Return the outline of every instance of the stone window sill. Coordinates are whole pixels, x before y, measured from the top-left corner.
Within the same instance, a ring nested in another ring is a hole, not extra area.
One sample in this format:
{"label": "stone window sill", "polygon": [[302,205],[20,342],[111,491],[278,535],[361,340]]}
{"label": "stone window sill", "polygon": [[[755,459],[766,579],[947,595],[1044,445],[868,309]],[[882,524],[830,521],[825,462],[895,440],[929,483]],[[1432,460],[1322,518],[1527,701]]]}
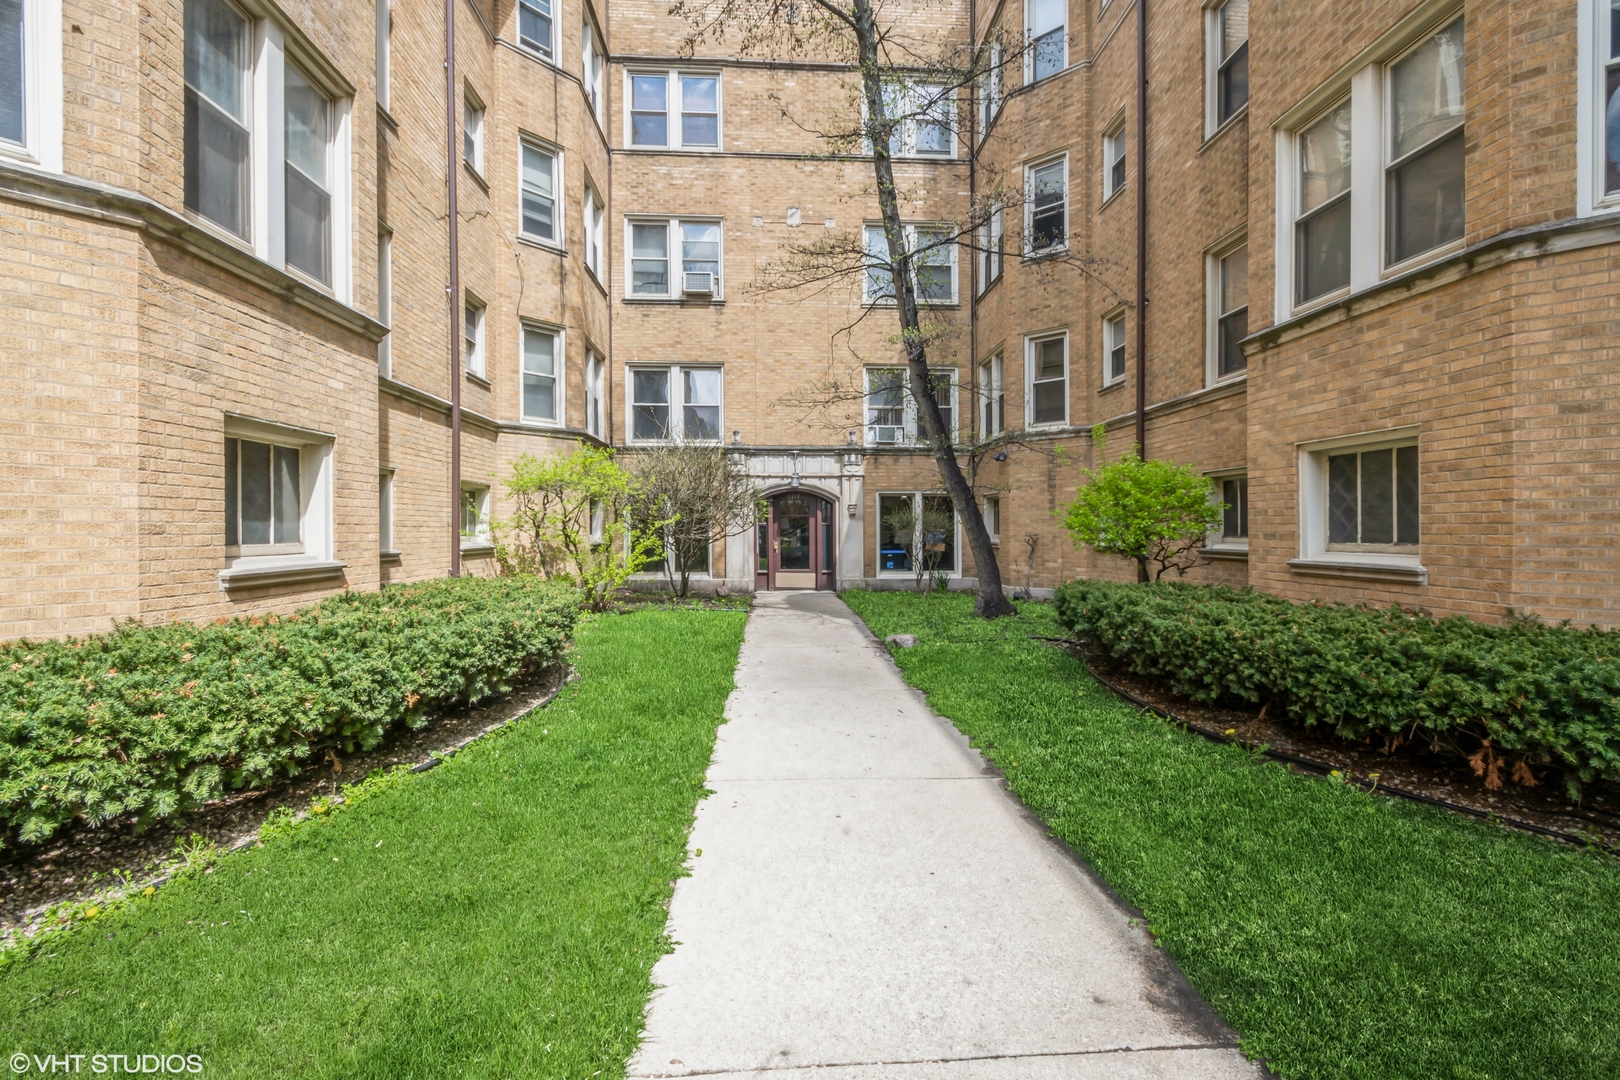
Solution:
{"label": "stone window sill", "polygon": [[463,557],[487,557],[494,555],[495,549],[493,544],[484,540],[465,540],[461,542],[460,550]]}
{"label": "stone window sill", "polygon": [[1225,543],[1218,543],[1201,548],[1200,552],[1203,556],[1212,560],[1224,560],[1247,561],[1249,557],[1249,550],[1247,544]]}
{"label": "stone window sill", "polygon": [[1428,571],[1415,556],[1373,553],[1329,552],[1321,554],[1289,560],[1288,565],[1291,571],[1296,574],[1427,585]]}
{"label": "stone window sill", "polygon": [[310,582],[342,577],[347,564],[341,561],[299,555],[295,556],[254,556],[238,558],[218,574],[220,590],[227,591],[243,588]]}

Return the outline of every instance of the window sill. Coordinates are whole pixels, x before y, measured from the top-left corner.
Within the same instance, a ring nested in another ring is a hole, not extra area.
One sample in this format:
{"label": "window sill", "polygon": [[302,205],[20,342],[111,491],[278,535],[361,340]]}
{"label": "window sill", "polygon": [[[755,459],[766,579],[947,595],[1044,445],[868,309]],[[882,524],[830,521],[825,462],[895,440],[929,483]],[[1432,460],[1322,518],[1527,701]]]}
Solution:
{"label": "window sill", "polygon": [[483,375],[470,370],[466,370],[465,375],[466,379],[486,390],[491,389],[492,384],[488,378]]}
{"label": "window sill", "polygon": [[555,254],[566,254],[566,248],[555,241],[529,235],[521,232],[515,235],[515,240],[519,243]]}
{"label": "window sill", "polygon": [[1248,561],[1249,555],[1249,549],[1247,543],[1224,542],[1209,545],[1200,549],[1200,554],[1213,561]]}
{"label": "window sill", "polygon": [[378,104],[376,107],[376,114],[392,134],[398,135],[398,121],[389,110]]}
{"label": "window sill", "polygon": [[309,582],[342,577],[346,562],[301,556],[254,556],[235,558],[230,565],[218,573],[219,586],[222,591],[254,587]]}
{"label": "window sill", "polygon": [[1098,391],[1098,395],[1120,389],[1126,385],[1126,381],[1125,377],[1120,377],[1104,384]]}
{"label": "window sill", "polygon": [[1467,247],[1466,238],[1460,238],[1454,241],[1432,248],[1383,269],[1378,284],[1413,271],[1420,270],[1432,263],[1439,262],[1456,255]]}
{"label": "window sill", "polygon": [[1064,257],[1069,254],[1069,247],[1066,243],[1062,245],[1036,250],[1029,250],[1021,253],[1021,260],[1026,263],[1041,261],[1047,259]]}
{"label": "window sill", "polygon": [[1330,552],[1289,560],[1288,567],[1295,574],[1427,585],[1429,572],[1416,556],[1375,553]]}
{"label": "window sill", "polygon": [[1239,371],[1222,376],[1208,383],[1205,390],[1213,390],[1218,388],[1245,381],[1247,376],[1246,368]]}
{"label": "window sill", "polygon": [[491,542],[481,539],[473,540],[463,539],[460,546],[460,552],[463,557],[470,557],[479,558],[492,556],[495,552],[495,547]]}
{"label": "window sill", "polygon": [[462,162],[462,167],[467,174],[478,186],[483,191],[485,195],[488,195],[490,190],[488,181],[478,170],[472,163],[467,161],[463,157]]}
{"label": "window sill", "polygon": [[676,296],[624,296],[623,300],[626,304],[704,307],[723,306],[726,302],[721,295],[705,299],[696,297]]}
{"label": "window sill", "polygon": [[1245,103],[1229,117],[1207,133],[1206,138],[1197,151],[1200,155],[1224,134],[1239,124],[1239,122],[1247,118],[1249,105]]}
{"label": "window sill", "polygon": [[1099,211],[1107,208],[1110,204],[1118,199],[1128,188],[1128,183],[1120,186],[1107,193],[1104,197],[1098,208]]}
{"label": "window sill", "polygon": [[561,421],[555,420],[523,417],[517,422],[524,427],[539,430],[553,430],[560,429],[564,426]]}
{"label": "window sill", "polygon": [[379,561],[386,564],[396,564],[400,562],[402,557],[402,551],[393,549],[379,551]]}
{"label": "window sill", "polygon": [[691,154],[700,155],[721,153],[723,148],[719,145],[711,146],[680,146],[641,144],[633,144],[622,149],[633,151],[647,153]]}

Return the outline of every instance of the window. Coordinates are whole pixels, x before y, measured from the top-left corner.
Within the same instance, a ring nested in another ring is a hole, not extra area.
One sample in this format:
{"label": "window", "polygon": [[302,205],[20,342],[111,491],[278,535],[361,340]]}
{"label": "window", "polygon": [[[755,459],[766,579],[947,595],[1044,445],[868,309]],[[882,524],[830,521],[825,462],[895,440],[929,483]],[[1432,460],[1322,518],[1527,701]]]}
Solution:
{"label": "window", "polygon": [[1246,105],[1248,100],[1248,72],[1249,0],[1227,0],[1209,13],[1213,81],[1208,91],[1212,106],[1210,133],[1228,120]]}
{"label": "window", "polygon": [[26,145],[27,60],[25,12],[23,0],[0,0],[0,140],[21,145]]}
{"label": "window", "polygon": [[[924,429],[917,415],[916,404],[909,394],[910,377],[908,369],[896,367],[866,368],[866,445],[913,444],[927,440]],[[956,407],[957,379],[955,370],[942,369],[930,372],[929,382],[944,425],[954,443],[957,437]]]}
{"label": "window", "polygon": [[588,526],[588,542],[594,546],[603,544],[605,534],[605,503],[599,499],[590,499],[588,506],[589,521]]}
{"label": "window", "polygon": [[379,550],[384,554],[397,553],[394,543],[393,514],[393,492],[394,470],[384,469],[379,472]]}
{"label": "window", "polygon": [[954,507],[947,495],[912,492],[897,494],[878,494],[878,573],[930,573],[953,574],[957,572],[957,523]]}
{"label": "window", "polygon": [[526,324],[522,326],[521,386],[521,414],[524,421],[559,425],[562,421],[561,381],[559,368],[561,355],[559,335],[554,331]]}
{"label": "window", "polygon": [[1299,204],[1295,230],[1298,267],[1296,295],[1301,304],[1350,286],[1351,227],[1351,102],[1346,98],[1298,135]]}
{"label": "window", "polygon": [[603,124],[604,68],[603,58],[596,46],[597,36],[588,18],[583,24],[582,37],[582,77],[592,114],[599,124]]}
{"label": "window", "polygon": [[604,212],[594,189],[588,185],[584,188],[583,201],[583,212],[584,260],[586,266],[600,281],[603,277],[602,264],[602,255],[604,220]]}
{"label": "window", "polygon": [[631,369],[631,432],[633,441],[719,441],[721,432],[722,370],[711,367],[670,366],[666,367]]}
{"label": "window", "polygon": [[520,187],[521,191],[520,230],[523,235],[554,243],[559,241],[556,226],[556,195],[557,155],[525,139],[521,144]]}
{"label": "window", "polygon": [[465,300],[463,329],[464,341],[464,360],[465,370],[470,374],[480,378],[484,378],[486,370],[484,345],[485,339],[485,305],[469,294]]}
{"label": "window", "polygon": [[1036,82],[1063,71],[1067,65],[1066,52],[1066,24],[1067,0],[1026,0],[1025,5],[1027,24],[1026,29],[1030,46],[1026,63],[1026,82]]}
{"label": "window", "polygon": [[587,350],[585,370],[585,424],[587,433],[601,439],[605,438],[604,429],[603,386],[604,366],[602,358],[592,350]]}
{"label": "window", "polygon": [[999,544],[1001,527],[1001,508],[999,496],[986,496],[983,503],[983,517],[987,532],[993,544]]}
{"label": "window", "polygon": [[484,108],[470,90],[466,88],[464,95],[463,154],[464,162],[482,177],[483,174]]}
{"label": "window", "polygon": [[1219,380],[1246,370],[1246,357],[1238,344],[1247,334],[1248,286],[1247,282],[1248,260],[1246,244],[1221,255],[1212,261],[1214,279],[1211,284],[1212,310],[1214,321],[1214,377]]}
{"label": "window", "polygon": [[[392,277],[391,232],[381,230],[378,237],[377,262],[377,319],[384,327],[391,327],[392,309]],[[391,334],[383,337],[377,344],[379,371],[384,376],[391,376]]]}
{"label": "window", "polygon": [[463,550],[487,546],[490,541],[490,526],[489,487],[466,485],[462,490],[460,521],[461,546]]}
{"label": "window", "polygon": [[225,443],[225,491],[226,511],[225,542],[228,555],[302,554],[303,550],[302,447],[295,445],[282,445],[227,436]]}
{"label": "window", "polygon": [[1364,548],[1377,549],[1417,545],[1419,526],[1418,454],[1416,445],[1328,455],[1328,550]]}
{"label": "window", "polygon": [[552,0],[520,0],[518,7],[519,25],[519,39],[521,44],[539,53],[548,60],[552,58]]}
{"label": "window", "polygon": [[[630,296],[668,298],[682,295],[720,298],[723,294],[722,223],[714,220],[661,219],[630,221]],[[679,278],[671,279],[671,248],[678,248],[680,259]]]}
{"label": "window", "polygon": [[1464,121],[1463,20],[1460,16],[1388,68],[1389,138],[1386,177],[1386,264],[1396,264],[1461,239],[1464,234]]}
{"label": "window", "polygon": [[1220,495],[1225,507],[1222,513],[1221,542],[1225,544],[1247,543],[1248,533],[1248,501],[1247,496],[1248,480],[1246,476],[1220,479]]}
{"label": "window", "polygon": [[[628,139],[632,146],[684,149],[718,149],[720,145],[720,77],[714,73],[669,71],[637,72],[628,72],[630,109]],[[677,113],[672,124],[671,109],[673,104]]]}
{"label": "window", "polygon": [[1127,361],[1126,330],[1126,320],[1123,312],[1119,312],[1103,317],[1104,386],[1119,382],[1125,378]]}
{"label": "window", "polygon": [[1004,431],[1005,415],[1004,365],[1002,356],[997,355],[979,365],[980,431],[981,438],[990,438]]}
{"label": "window", "polygon": [[[979,136],[981,140],[987,135],[990,127],[998,115],[1004,98],[1003,75],[1003,51],[1001,41],[992,41],[987,53],[986,66],[978,80],[978,118]],[[991,34],[998,35],[1000,30],[994,30]]]}
{"label": "window", "polygon": [[1110,198],[1124,187],[1126,182],[1126,146],[1127,142],[1123,117],[1113,129],[1104,135],[1103,150],[1104,167],[1103,190],[1104,200]]}
{"label": "window", "polygon": [[[223,0],[186,0],[184,8],[185,39],[184,206],[243,239],[248,237],[250,216],[249,50],[252,34],[248,20]],[[19,101],[19,135],[22,115]]]}
{"label": "window", "polygon": [[[955,155],[954,123],[955,119],[954,92],[947,86],[930,84],[897,83],[884,86],[885,109],[891,126],[888,144],[890,156],[947,158]],[[869,136],[865,141],[864,153],[872,153],[871,141]]]}
{"label": "window", "polygon": [[988,219],[980,229],[979,246],[980,269],[978,286],[981,293],[999,278],[1002,270],[1004,242],[1004,207],[997,206],[991,212]]}
{"label": "window", "polygon": [[[955,235],[949,228],[923,225],[902,225],[903,242],[910,256],[915,297],[920,304],[951,304],[957,301]],[[863,279],[863,303],[894,302],[894,281],[886,235],[881,225],[868,224],[865,229],[866,272]]]}
{"label": "window", "polygon": [[375,78],[376,86],[375,91],[376,103],[385,112],[390,109],[391,91],[390,83],[391,41],[391,0],[375,0],[375,59],[376,63]]}
{"label": "window", "polygon": [[286,165],[285,214],[285,251],[287,263],[324,284],[332,283],[332,182],[330,174],[332,127],[332,103],[295,67],[287,65],[284,76]]}
{"label": "window", "polygon": [[1066,213],[1067,191],[1066,158],[1059,159],[1030,167],[1027,171],[1027,184],[1029,192],[1025,250],[1026,255],[1056,250],[1067,245]]}
{"label": "window", "polygon": [[1027,352],[1029,399],[1026,408],[1030,426],[1062,425],[1067,423],[1067,335],[1064,333],[1047,337],[1027,339]]}

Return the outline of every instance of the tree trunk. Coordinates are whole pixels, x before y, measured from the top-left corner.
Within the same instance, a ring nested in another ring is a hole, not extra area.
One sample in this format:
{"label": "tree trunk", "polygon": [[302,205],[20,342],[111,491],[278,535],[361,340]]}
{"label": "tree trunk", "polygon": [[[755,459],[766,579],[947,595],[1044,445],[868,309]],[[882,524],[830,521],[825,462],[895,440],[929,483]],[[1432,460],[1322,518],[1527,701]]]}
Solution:
{"label": "tree trunk", "polygon": [[880,212],[887,241],[895,294],[910,377],[910,393],[947,492],[964,527],[979,575],[974,614],[991,619],[1014,613],[1014,608],[1003,590],[998,561],[974,493],[960,468],[941,414],[929,384],[929,372],[911,272],[911,259],[906,250],[888,142],[889,123],[883,98],[878,48],[879,35],[871,0],[853,0],[854,28],[858,44],[863,94],[873,126],[871,142]]}

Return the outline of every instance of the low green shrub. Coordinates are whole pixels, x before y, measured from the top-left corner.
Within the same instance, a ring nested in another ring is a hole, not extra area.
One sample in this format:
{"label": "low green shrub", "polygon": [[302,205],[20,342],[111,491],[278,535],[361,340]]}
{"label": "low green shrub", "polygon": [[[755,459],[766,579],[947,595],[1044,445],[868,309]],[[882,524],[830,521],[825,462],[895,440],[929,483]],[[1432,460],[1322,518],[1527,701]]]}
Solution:
{"label": "low green shrub", "polygon": [[1560,769],[1574,793],[1585,780],[1620,780],[1620,632],[1548,625],[1529,618],[1489,626],[1458,615],[1440,619],[1419,611],[1294,602],[1255,591],[1180,583],[1126,584],[1077,579],[1056,590],[1055,609],[1066,628],[1099,644],[1110,661],[1139,676],[1158,679],[1174,692],[1207,704],[1224,699],[1266,705],[1305,725],[1328,727],[1345,740],[1381,740],[1387,748],[1415,740],[1464,756],[1493,789],[1502,785],[1504,774],[1523,784],[1538,783],[1535,768]]}
{"label": "low green shrub", "polygon": [[162,817],[293,772],[318,749],[349,751],[374,747],[392,725],[421,726],[430,710],[487,697],[524,669],[560,659],[580,608],[576,590],[527,578],[460,578],[343,594],[290,615],[241,618],[208,625],[123,623],[108,633],[78,639],[0,644],[0,826],[7,840],[42,841],[71,818],[97,824],[119,816]]}

